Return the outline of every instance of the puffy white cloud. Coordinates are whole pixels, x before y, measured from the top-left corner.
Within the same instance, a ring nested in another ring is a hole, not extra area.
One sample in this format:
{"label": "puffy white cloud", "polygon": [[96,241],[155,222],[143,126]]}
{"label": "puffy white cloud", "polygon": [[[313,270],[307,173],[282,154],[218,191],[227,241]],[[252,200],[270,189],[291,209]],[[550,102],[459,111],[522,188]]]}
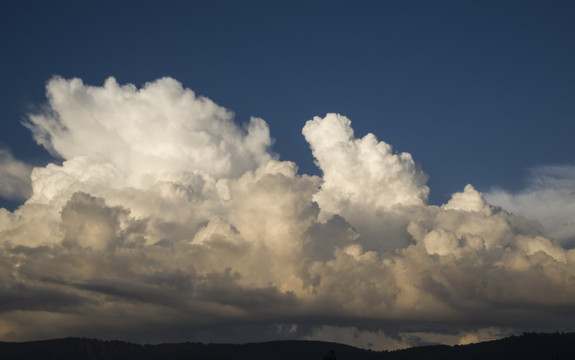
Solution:
{"label": "puffy white cloud", "polygon": [[317,165],[323,172],[321,188],[313,197],[321,209],[320,219],[324,220],[335,214],[341,215],[362,234],[370,249],[388,249],[405,245],[405,222],[398,218],[392,208],[399,206],[420,206],[426,203],[429,191],[426,185],[427,176],[414,161],[409,153],[394,153],[391,145],[378,140],[373,134],[368,134],[361,139],[355,138],[350,119],[338,114],[327,114],[324,118],[316,117],[305,124],[302,132],[309,143]]}
{"label": "puffy white cloud", "polygon": [[266,123],[254,118],[244,129],[234,123],[230,112],[184,88],[173,79],[161,79],[140,89],[108,80],[103,87],[86,86],[79,79],[49,81],[47,110],[29,117],[35,139],[66,161],[32,170],[32,195],[14,213],[0,208],[0,339],[16,340],[75,335],[145,341],[253,341],[277,338],[308,338],[338,341],[381,350],[435,342],[462,343],[494,337],[529,328],[563,330],[572,329],[575,300],[575,253],[544,234],[536,224],[491,204],[469,184],[442,206],[427,205],[426,176],[409,154],[393,152],[391,146],[370,135],[356,140],[348,118],[333,114],[308,121],[303,131],[324,174],[320,177],[299,174],[295,163],[277,160],[267,149],[271,141]]}
{"label": "puffy white cloud", "polygon": [[474,189],[474,188],[471,184],[467,184],[462,193],[457,193],[453,194],[451,199],[447,203],[442,206],[443,209],[448,210],[454,210],[473,211],[482,213],[489,216],[492,212],[492,208],[484,199],[481,193]]}
{"label": "puffy white cloud", "polygon": [[429,190],[426,185],[427,177],[408,153],[394,153],[390,144],[378,141],[374,134],[368,134],[360,139],[355,138],[350,119],[338,114],[327,114],[325,118],[316,117],[306,123],[302,131],[312,150],[317,165],[323,172],[322,190],[315,197],[324,212],[337,214],[343,210],[353,211],[355,207],[367,208],[371,210],[386,209],[396,205],[421,205],[426,202]]}
{"label": "puffy white cloud", "polygon": [[272,159],[267,149],[271,144],[268,126],[262,119],[253,118],[242,129],[235,125],[232,113],[206,98],[197,96],[174,79],[163,78],[147,84],[139,90],[132,84],[120,86],[112,76],[106,80],[103,87],[85,85],[79,78],[67,80],[56,76],[47,83],[47,94],[49,111],[30,115],[25,125],[33,132],[35,140],[56,156],[69,160],[79,156],[88,157],[92,162],[113,165],[128,177],[128,185],[138,185],[147,180],[140,177],[147,175],[152,177],[149,182],[161,174],[183,171],[199,170],[216,177],[236,177]]}

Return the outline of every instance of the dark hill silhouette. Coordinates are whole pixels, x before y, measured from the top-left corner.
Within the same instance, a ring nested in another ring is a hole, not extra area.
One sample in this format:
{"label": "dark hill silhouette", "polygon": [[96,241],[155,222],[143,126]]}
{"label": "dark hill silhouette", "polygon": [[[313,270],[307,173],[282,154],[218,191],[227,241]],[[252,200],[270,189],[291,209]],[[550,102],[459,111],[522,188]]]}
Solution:
{"label": "dark hill silhouette", "polygon": [[521,336],[514,336],[498,340],[462,346],[433,345],[394,351],[370,351],[341,344],[316,341],[277,341],[239,345],[231,344],[212,344],[190,343],[150,345],[141,345],[119,341],[108,341],[80,338],[73,338],[15,343],[16,342],[0,342],[0,360],[17,360],[73,360],[83,359],[90,360],[136,360],[170,359],[209,360],[238,359],[261,360],[265,359],[288,360],[322,360],[371,359],[394,360],[443,359],[484,359],[499,360],[520,359],[524,360],[547,359],[575,359],[575,333],[538,334],[529,333]]}

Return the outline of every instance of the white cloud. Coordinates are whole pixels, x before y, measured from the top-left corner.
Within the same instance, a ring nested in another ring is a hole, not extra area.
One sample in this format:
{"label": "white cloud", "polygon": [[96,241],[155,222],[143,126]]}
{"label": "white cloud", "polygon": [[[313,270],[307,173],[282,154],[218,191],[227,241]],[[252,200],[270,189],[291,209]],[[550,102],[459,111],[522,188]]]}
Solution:
{"label": "white cloud", "polygon": [[[392,209],[398,206],[420,206],[426,203],[429,191],[425,184],[428,178],[408,153],[394,153],[391,145],[377,139],[374,134],[368,134],[361,139],[355,138],[350,119],[338,114],[328,114],[323,118],[317,117],[307,122],[302,131],[310,146],[318,166],[323,172],[321,190],[313,196],[321,209],[320,219],[324,220],[335,214],[341,215],[362,234],[370,249],[388,249],[405,245],[406,234],[404,230],[406,223],[397,217]],[[387,234],[383,240],[381,234]]]}
{"label": "white cloud", "polygon": [[391,145],[380,141],[371,133],[360,139],[355,138],[350,119],[338,114],[327,114],[325,118],[316,117],[306,123],[302,131],[311,148],[317,164],[323,173],[322,190],[315,197],[323,211],[334,213],[360,206],[371,210],[386,209],[396,205],[421,205],[426,202],[429,190],[426,185],[427,177],[408,153],[393,153]]}
{"label": "white cloud", "polygon": [[480,212],[486,215],[490,215],[492,213],[492,209],[489,205],[484,199],[481,193],[474,189],[474,188],[471,184],[467,184],[462,193],[457,193],[453,194],[451,199],[447,203],[442,206],[443,209],[448,210],[458,210]]}
{"label": "white cloud", "polygon": [[103,87],[85,85],[80,79],[65,80],[56,76],[47,83],[47,92],[49,111],[30,115],[25,125],[33,131],[34,138],[54,155],[69,160],[82,155],[97,163],[113,165],[128,177],[130,185],[139,185],[143,175],[154,176],[181,171],[201,171],[217,177],[236,177],[272,159],[267,149],[271,143],[268,126],[262,119],[254,118],[242,129],[234,124],[232,113],[206,98],[197,96],[174,79],[163,78],[147,84],[139,90],[131,84],[120,86],[112,76],[106,80]]}
{"label": "white cloud", "polygon": [[[172,79],[161,79],[140,89],[108,80],[103,87],[86,86],[79,80],[54,79],[48,85],[48,111],[30,116],[30,126],[37,140],[66,161],[32,170],[32,196],[14,213],[0,208],[0,284],[1,340],[21,340],[72,335],[122,338],[135,341],[257,341],[276,337],[330,339],[367,347],[394,348],[437,341],[456,343],[486,338],[503,328],[510,332],[531,327],[563,331],[573,327],[575,252],[547,237],[530,221],[489,204],[470,184],[442,207],[427,205],[426,176],[409,154],[398,154],[371,134],[356,140],[348,118],[332,114],[309,121],[303,129],[324,176],[298,175],[296,164],[278,160],[266,150],[271,142],[265,121],[254,119],[243,130],[233,122],[230,112],[204,98],[199,98]],[[551,182],[552,189],[566,188]]]}
{"label": "white cloud", "polygon": [[575,166],[565,165],[556,165],[552,166],[541,166],[531,170],[529,176],[529,183],[526,188],[516,193],[511,193],[501,189],[493,189],[485,195],[488,201],[526,218],[541,223],[544,234],[561,241],[569,246],[575,246]]}

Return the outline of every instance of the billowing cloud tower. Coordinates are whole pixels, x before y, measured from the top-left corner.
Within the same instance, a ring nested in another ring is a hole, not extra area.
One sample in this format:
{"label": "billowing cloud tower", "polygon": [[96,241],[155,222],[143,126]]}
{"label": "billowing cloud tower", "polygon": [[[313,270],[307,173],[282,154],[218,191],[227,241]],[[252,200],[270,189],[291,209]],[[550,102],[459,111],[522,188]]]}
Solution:
{"label": "billowing cloud tower", "polygon": [[[101,87],[85,85],[81,80],[55,77],[47,85],[48,103],[41,112],[29,115],[26,122],[36,141],[63,162],[34,168],[27,183],[28,166],[3,153],[3,163],[12,164],[12,183],[3,183],[0,195],[28,198],[16,211],[0,210],[0,340],[20,340],[67,336],[87,336],[145,341],[253,341],[282,338],[309,338],[341,341],[364,347],[393,348],[435,341],[455,343],[490,338],[525,329],[571,330],[575,305],[575,254],[534,222],[488,203],[485,196],[469,185],[443,206],[428,205],[427,176],[408,153],[398,153],[371,134],[356,139],[349,118],[334,113],[308,121],[302,130],[323,176],[299,174],[296,164],[281,160],[269,151],[272,141],[266,121],[256,118],[241,126],[235,123],[232,113],[166,77],[142,86],[120,85],[111,77]],[[511,200],[500,193],[492,193],[486,198]]]}

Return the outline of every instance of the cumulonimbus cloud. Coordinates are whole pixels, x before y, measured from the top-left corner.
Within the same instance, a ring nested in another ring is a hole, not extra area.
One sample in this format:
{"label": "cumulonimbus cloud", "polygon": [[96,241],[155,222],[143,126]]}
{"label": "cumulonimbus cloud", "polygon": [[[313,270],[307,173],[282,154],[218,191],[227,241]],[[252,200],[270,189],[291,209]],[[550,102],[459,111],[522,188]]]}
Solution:
{"label": "cumulonimbus cloud", "polygon": [[295,163],[282,161],[268,151],[272,142],[266,121],[254,118],[241,127],[235,123],[231,112],[185,88],[174,79],[163,78],[139,88],[108,79],[102,87],[88,86],[78,79],[53,78],[47,85],[48,104],[43,112],[29,115],[27,123],[36,141],[64,162],[35,168],[31,174],[32,193],[21,207],[12,212],[0,208],[0,340],[21,340],[74,335],[146,341],[253,341],[274,338],[319,338],[384,349],[434,341],[469,342],[525,329],[567,330],[572,326],[575,303],[575,250],[568,250],[531,221],[487,202],[482,194],[469,185],[442,206],[427,205],[427,176],[408,153],[394,153],[392,147],[371,134],[359,139],[355,137],[349,118],[334,113],[308,121],[302,130],[323,173],[322,177],[299,174]]}

